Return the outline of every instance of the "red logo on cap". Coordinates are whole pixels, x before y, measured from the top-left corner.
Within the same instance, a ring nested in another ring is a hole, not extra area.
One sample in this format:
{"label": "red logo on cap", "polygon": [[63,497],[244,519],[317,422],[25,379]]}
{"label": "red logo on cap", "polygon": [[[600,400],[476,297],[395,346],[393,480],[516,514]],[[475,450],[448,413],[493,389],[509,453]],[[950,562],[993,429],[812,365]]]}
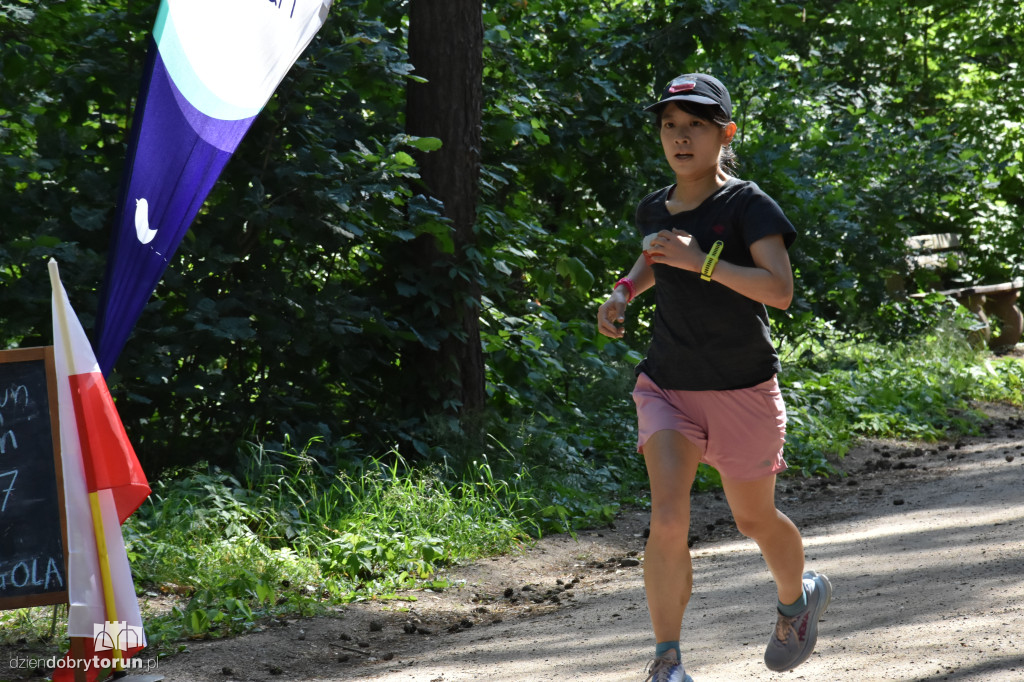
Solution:
{"label": "red logo on cap", "polygon": [[692,81],[684,81],[684,82],[672,84],[668,90],[670,94],[675,94],[681,92],[685,92],[695,89],[696,83]]}

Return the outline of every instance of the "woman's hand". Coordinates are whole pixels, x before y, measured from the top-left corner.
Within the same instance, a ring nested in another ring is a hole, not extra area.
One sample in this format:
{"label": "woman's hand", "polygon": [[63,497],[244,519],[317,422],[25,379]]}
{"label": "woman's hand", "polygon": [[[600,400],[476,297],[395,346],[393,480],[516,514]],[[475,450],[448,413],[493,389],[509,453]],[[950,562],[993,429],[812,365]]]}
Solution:
{"label": "woman's hand", "polygon": [[632,294],[634,298],[654,285],[653,274],[642,253],[634,263],[626,278],[632,282],[632,288],[628,287],[624,284],[617,284],[609,297],[600,307],[598,313],[598,331],[605,336],[617,339],[625,336],[623,327],[625,310]]}
{"label": "woman's hand", "polygon": [[697,272],[701,270],[706,255],[701,250],[697,241],[693,239],[689,233],[680,229],[675,229],[671,231],[665,230],[660,231],[652,241],[646,253],[647,253],[652,263],[667,265],[685,270]]}
{"label": "woman's hand", "polygon": [[627,306],[627,300],[624,287],[617,287],[606,301],[600,307],[598,313],[598,330],[601,334],[613,338],[622,338],[624,334],[623,324],[625,310]]}

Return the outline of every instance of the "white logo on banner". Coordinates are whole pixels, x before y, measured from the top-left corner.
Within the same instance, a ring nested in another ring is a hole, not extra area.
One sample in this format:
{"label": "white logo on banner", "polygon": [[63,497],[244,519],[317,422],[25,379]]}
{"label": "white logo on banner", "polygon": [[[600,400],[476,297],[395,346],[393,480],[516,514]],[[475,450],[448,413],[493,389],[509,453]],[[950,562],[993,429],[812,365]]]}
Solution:
{"label": "white logo on banner", "polygon": [[125,652],[133,648],[139,648],[143,646],[144,637],[143,628],[129,625],[124,621],[108,622],[94,624],[94,651],[101,651],[117,649]]}
{"label": "white logo on banner", "polygon": [[153,240],[157,233],[157,229],[149,229],[148,202],[146,198],[136,200],[135,220],[134,219],[137,236],[141,244],[147,244]]}

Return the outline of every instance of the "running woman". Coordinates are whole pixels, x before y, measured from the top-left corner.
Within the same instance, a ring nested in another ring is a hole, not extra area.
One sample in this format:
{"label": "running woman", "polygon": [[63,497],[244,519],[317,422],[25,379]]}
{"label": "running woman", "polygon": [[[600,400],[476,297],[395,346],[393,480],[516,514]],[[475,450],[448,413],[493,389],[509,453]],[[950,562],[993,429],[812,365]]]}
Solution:
{"label": "running woman", "polygon": [[652,338],[646,358],[638,366],[634,398],[638,416],[638,450],[644,457],[651,488],[650,535],[645,552],[644,581],[656,645],[647,680],[655,682],[693,682],[683,667],[679,640],[683,617],[692,592],[693,572],[689,549],[690,493],[699,463],[704,462],[720,472],[723,489],[739,531],[757,543],[777,587],[777,618],[763,659],[773,671],[791,670],[808,659],[816,643],[818,621],[831,601],[832,587],[826,575],[804,570],[804,547],[797,527],[774,505],[776,475],[788,468],[783,456],[786,412],[776,375],[782,367],[770,336],[766,306],[784,310],[791,304],[794,284],[788,250],[797,232],[775,201],[754,184],[727,173],[734,156],[730,145],[736,132],[729,92],[717,78],[700,73],[675,77],[647,110],[655,114],[662,148],[676,182],[646,196],[636,210],[636,224],[644,240],[644,251],[598,311],[598,329],[604,336],[622,338],[626,307],[641,292],[654,287],[655,308]]}

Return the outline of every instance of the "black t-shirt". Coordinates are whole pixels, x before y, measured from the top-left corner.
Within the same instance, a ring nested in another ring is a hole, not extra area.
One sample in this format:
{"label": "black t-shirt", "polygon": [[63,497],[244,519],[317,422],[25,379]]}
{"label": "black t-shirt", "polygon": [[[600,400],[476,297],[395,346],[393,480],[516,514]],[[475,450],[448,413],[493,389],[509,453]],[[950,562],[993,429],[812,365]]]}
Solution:
{"label": "black t-shirt", "polygon": [[[656,306],[652,339],[647,356],[636,368],[637,374],[644,372],[661,388],[667,390],[726,390],[750,387],[769,379],[782,368],[770,337],[768,316],[765,306],[734,291],[715,281],[702,281],[700,274],[663,264],[653,264]],[[665,187],[645,197],[637,207],[636,224],[642,236],[663,230],[683,229],[696,238],[703,252],[708,253],[716,240],[725,243],[720,259],[740,266],[755,267],[749,246],[766,236],[782,234],[787,249],[796,238],[796,230],[776,203],[753,182],[731,178],[694,210],[670,214],[664,204],[674,186]]]}

